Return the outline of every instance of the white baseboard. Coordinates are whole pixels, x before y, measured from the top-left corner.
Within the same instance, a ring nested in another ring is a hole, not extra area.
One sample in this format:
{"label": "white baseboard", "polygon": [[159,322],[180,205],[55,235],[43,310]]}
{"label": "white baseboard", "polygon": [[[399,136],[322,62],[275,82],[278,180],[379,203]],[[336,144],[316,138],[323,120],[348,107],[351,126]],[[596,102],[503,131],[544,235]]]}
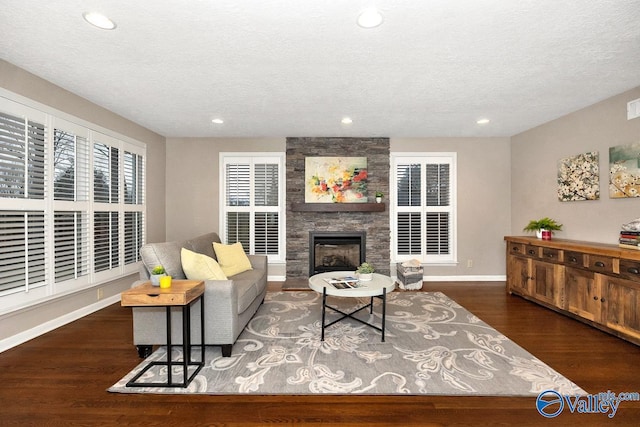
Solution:
{"label": "white baseboard", "polygon": [[90,314],[119,301],[120,301],[120,294],[117,294],[77,310],[46,322],[35,327],[7,338],[0,341],[0,354],[4,351],[24,343],[30,340],[60,327]]}
{"label": "white baseboard", "polygon": [[286,276],[276,275],[274,276],[268,276],[267,280],[271,282],[282,282],[286,281]]}

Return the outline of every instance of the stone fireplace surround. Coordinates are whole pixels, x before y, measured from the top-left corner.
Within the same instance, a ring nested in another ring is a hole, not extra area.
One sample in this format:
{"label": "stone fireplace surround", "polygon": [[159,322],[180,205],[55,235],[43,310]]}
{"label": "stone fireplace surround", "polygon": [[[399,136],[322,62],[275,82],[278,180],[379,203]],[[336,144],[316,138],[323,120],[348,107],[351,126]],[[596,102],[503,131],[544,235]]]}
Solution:
{"label": "stone fireplace surround", "polygon": [[390,275],[390,229],[388,205],[383,212],[314,212],[293,210],[293,206],[304,203],[304,178],[305,158],[310,156],[339,157],[367,157],[368,183],[369,200],[373,201],[376,190],[385,193],[385,202],[389,191],[390,146],[389,138],[296,137],[289,137],[286,143],[286,165],[287,211],[286,215],[287,279],[307,279],[309,275],[309,231],[341,232],[366,232],[366,261],[374,265],[378,273]]}

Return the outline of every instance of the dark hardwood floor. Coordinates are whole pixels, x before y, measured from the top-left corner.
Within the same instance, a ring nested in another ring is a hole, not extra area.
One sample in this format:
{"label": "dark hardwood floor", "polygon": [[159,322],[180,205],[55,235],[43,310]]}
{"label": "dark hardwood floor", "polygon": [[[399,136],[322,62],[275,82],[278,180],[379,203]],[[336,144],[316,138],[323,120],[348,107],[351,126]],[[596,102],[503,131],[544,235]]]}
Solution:
{"label": "dark hardwood floor", "polygon": [[[105,390],[140,362],[132,343],[131,309],[114,305],[0,354],[0,425],[40,426],[145,425],[231,426],[250,425],[299,425],[382,426],[386,425],[413,426],[579,425],[583,426],[640,425],[640,402],[622,402],[613,420],[602,414],[571,414],[566,408],[558,418],[546,419],[537,412],[534,398],[482,397],[384,396],[204,396],[113,394]],[[634,345],[514,296],[506,295],[503,283],[426,283],[423,290],[443,292],[590,393],[607,392],[640,392],[640,347]],[[271,283],[270,290],[279,290],[279,284]]]}

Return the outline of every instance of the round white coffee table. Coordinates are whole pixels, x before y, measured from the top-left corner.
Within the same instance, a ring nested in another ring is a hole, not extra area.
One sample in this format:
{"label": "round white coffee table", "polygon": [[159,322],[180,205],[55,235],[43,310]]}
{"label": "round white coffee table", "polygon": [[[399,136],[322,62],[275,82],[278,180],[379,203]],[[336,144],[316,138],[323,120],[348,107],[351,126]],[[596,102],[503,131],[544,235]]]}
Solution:
{"label": "round white coffee table", "polygon": [[[333,271],[314,275],[309,278],[309,285],[311,289],[323,295],[322,312],[322,325],[321,340],[324,341],[324,334],[325,328],[334,324],[348,317],[373,328],[380,331],[382,336],[380,340],[385,341],[386,294],[395,289],[395,283],[391,277],[380,274],[374,273],[371,281],[359,281],[357,287],[344,289],[339,289],[327,281],[333,278],[355,277],[355,271]],[[327,305],[326,301],[327,295],[339,297],[371,297],[369,303],[349,313],[346,313],[333,306]],[[382,308],[381,327],[371,324],[353,316],[360,311],[370,307],[370,313],[373,312],[373,297],[378,297],[382,299]],[[328,308],[343,315],[341,317],[325,325],[326,309]]]}

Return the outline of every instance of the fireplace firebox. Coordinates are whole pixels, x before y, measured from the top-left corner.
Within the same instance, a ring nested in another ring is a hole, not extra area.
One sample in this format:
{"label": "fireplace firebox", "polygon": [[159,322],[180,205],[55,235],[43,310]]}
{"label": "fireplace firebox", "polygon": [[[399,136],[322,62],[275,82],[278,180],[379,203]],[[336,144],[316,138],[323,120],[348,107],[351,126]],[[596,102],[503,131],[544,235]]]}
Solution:
{"label": "fireplace firebox", "polygon": [[309,232],[309,276],[320,273],[331,271],[346,271],[354,270],[362,263],[366,260],[366,232],[332,232],[325,231],[321,232]]}

